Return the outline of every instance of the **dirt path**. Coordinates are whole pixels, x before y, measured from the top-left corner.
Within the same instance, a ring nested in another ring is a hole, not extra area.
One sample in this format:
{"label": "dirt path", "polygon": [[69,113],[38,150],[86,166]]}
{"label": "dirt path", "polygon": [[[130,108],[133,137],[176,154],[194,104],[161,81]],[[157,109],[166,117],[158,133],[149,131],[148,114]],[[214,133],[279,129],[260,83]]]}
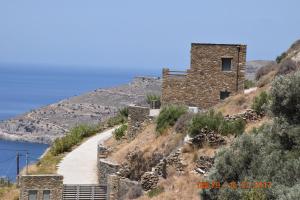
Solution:
{"label": "dirt path", "polygon": [[114,129],[109,130],[105,131],[94,136],[89,139],[82,144],[74,150],[68,154],[63,159],[58,166],[58,171],[57,169],[57,173],[64,176],[63,184],[98,184],[97,173],[97,145],[99,142],[103,142],[111,137]]}

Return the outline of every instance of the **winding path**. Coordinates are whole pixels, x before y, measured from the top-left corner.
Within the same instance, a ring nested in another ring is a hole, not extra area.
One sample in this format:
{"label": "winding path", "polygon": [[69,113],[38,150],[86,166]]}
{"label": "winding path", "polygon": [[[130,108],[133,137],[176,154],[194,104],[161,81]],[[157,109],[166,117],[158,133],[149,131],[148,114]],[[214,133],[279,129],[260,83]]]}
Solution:
{"label": "winding path", "polygon": [[75,149],[64,157],[60,163],[59,162],[57,173],[64,176],[63,184],[98,184],[97,171],[97,145],[99,142],[103,142],[111,137],[115,128],[108,130],[98,134],[90,138]]}

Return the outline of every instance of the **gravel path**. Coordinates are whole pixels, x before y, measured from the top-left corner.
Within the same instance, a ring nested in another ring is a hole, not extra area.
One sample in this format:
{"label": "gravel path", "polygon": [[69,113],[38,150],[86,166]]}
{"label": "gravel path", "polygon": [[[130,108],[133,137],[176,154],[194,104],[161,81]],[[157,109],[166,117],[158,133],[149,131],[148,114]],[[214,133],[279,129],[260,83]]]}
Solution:
{"label": "gravel path", "polygon": [[109,130],[105,131],[94,136],[89,139],[82,144],[74,150],[65,156],[59,164],[57,173],[64,176],[63,184],[98,184],[97,173],[97,144],[106,140],[110,138],[114,129]]}

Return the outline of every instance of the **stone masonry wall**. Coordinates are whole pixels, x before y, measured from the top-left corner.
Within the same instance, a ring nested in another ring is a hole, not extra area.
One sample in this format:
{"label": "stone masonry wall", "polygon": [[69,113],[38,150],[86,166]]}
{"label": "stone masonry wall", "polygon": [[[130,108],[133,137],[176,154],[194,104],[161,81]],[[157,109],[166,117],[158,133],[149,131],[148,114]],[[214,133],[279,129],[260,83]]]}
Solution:
{"label": "stone masonry wall", "polygon": [[128,107],[128,129],[127,136],[129,140],[131,140],[135,138],[136,134],[140,131],[143,126],[144,128],[145,122],[149,119],[150,109],[151,108],[132,105]]}
{"label": "stone masonry wall", "polygon": [[63,176],[59,175],[23,175],[25,176],[21,176],[20,183],[20,200],[28,200],[29,192],[30,190],[34,190],[37,191],[37,200],[43,200],[43,191],[45,190],[49,190],[50,192],[50,200],[62,200],[63,188]]}
{"label": "stone masonry wall", "polygon": [[[245,79],[244,74],[246,58],[246,45],[220,44],[197,44],[193,43],[191,49],[191,68],[184,73],[178,75],[171,72],[167,69],[163,69],[162,98],[162,104],[175,103],[179,103],[191,106],[196,106],[205,109],[210,107],[220,102],[220,91],[228,91],[232,95],[243,92]],[[232,59],[230,71],[222,71],[222,58],[230,58]]]}
{"label": "stone masonry wall", "polygon": [[116,173],[119,169],[120,168],[119,164],[116,163],[107,159],[108,154],[108,150],[101,142],[99,145],[98,143],[97,154],[97,169],[98,179],[100,184],[107,184],[107,179],[108,175]]}

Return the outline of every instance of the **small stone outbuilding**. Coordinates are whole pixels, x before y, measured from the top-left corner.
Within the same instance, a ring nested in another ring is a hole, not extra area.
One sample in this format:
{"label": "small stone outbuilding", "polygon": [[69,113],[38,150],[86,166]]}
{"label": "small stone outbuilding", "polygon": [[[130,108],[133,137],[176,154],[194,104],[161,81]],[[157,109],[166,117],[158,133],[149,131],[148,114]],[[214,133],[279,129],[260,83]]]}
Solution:
{"label": "small stone outbuilding", "polygon": [[244,74],[246,58],[246,45],[236,44],[214,44],[192,43],[191,48],[191,68],[186,71],[171,71],[167,68],[163,69],[162,97],[161,99],[163,104],[184,104],[184,105],[197,107],[204,109],[211,107],[227,97],[238,93],[242,93],[244,89],[244,82],[245,78]]}
{"label": "small stone outbuilding", "polygon": [[59,175],[22,175],[20,181],[20,200],[29,200],[33,199],[40,200],[62,200],[63,192],[63,176]]}

